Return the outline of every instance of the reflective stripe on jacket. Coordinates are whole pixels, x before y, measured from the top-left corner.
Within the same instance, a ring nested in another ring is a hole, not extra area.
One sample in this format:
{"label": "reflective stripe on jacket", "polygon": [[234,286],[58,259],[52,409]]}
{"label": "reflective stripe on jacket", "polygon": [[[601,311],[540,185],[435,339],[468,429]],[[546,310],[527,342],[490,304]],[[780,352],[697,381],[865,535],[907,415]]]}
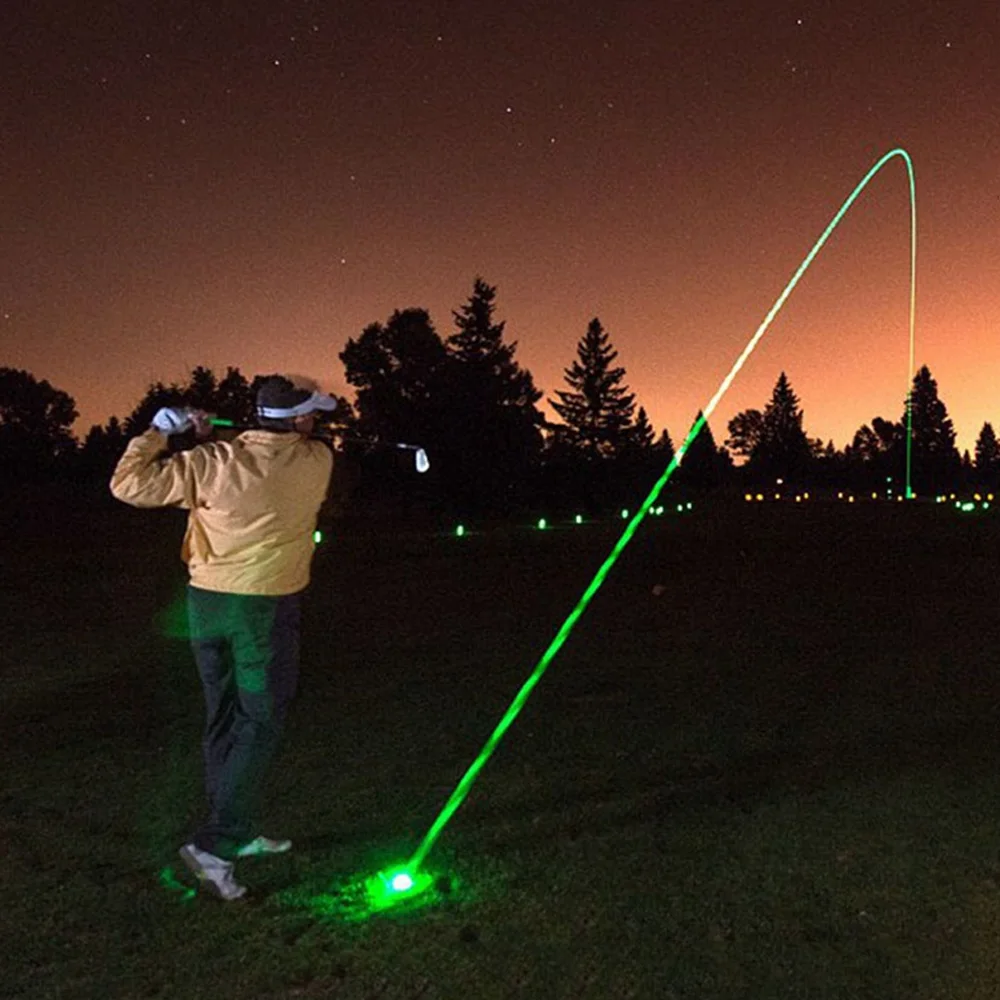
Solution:
{"label": "reflective stripe on jacket", "polygon": [[209,442],[181,452],[168,454],[167,438],[152,428],[129,443],[112,476],[110,487],[115,498],[138,507],[176,506],[190,510],[181,556],[188,566],[192,585],[206,590],[245,594],[282,595],[298,592],[308,585],[318,510],[325,497],[334,459],[328,446],[299,434],[257,430],[245,431],[230,442]]}

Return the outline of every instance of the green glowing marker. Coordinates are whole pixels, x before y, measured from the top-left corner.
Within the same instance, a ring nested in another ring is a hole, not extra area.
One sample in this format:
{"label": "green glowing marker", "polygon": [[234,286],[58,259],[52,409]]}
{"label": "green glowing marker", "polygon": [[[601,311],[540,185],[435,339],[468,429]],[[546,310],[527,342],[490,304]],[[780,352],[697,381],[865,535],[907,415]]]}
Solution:
{"label": "green glowing marker", "polygon": [[314,544],[319,544],[323,541],[323,536],[322,531],[316,529],[313,534],[313,540]]}
{"label": "green glowing marker", "polygon": [[621,512],[621,518],[624,519],[628,519],[629,515],[629,513],[628,509],[622,509]]}
{"label": "green glowing marker", "polygon": [[583,523],[583,519],[582,515],[578,514],[577,514],[574,519],[576,524],[578,524],[578,525]]}
{"label": "green glowing marker", "polygon": [[543,517],[538,520],[537,525],[538,530],[545,530],[547,526],[547,520]]}
{"label": "green glowing marker", "polygon": [[911,219],[910,348],[907,378],[907,428],[906,487],[907,497],[914,497],[910,485],[910,457],[912,433],[912,417],[911,406],[915,301],[916,229],[915,185],[912,161],[905,149],[897,148],[885,154],[870,170],[845,201],[814,245],[769,311],[694,424],[669,464],[625,528],[622,534],[524,683],[478,755],[462,777],[405,868],[411,875],[417,872],[445,826],[467,796],[471,786],[573,629],[687,452],[690,446],[773,321],[789,296],[853,203],[871,180],[892,158],[899,156],[904,160],[909,175]]}
{"label": "green glowing marker", "polygon": [[460,524],[455,528],[455,535],[458,537],[462,537],[465,533],[465,529],[464,525]]}

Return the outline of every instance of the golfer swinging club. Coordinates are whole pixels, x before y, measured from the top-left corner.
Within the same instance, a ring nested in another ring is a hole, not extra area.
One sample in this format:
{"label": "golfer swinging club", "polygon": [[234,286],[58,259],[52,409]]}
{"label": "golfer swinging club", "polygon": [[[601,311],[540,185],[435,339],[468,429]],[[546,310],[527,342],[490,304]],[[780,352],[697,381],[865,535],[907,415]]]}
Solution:
{"label": "golfer swinging club", "polygon": [[[208,820],[179,851],[182,859],[204,887],[225,900],[240,899],[247,891],[234,877],[234,859],[289,851],[292,842],[261,836],[254,825],[265,773],[277,745],[286,710],[295,692],[299,665],[300,597],[309,580],[317,516],[331,477],[333,458],[328,446],[310,438],[319,411],[333,411],[337,402],[307,381],[276,375],[264,378],[255,397],[259,428],[245,431],[230,442],[204,441],[213,431],[203,412],[177,406],[159,409],[149,430],[131,441],[113,473],[110,486],[115,498],[138,507],[176,506],[190,510],[181,554],[189,569],[188,612],[192,649],[203,687],[207,713],[203,743]],[[192,449],[168,455],[168,437],[193,427],[200,444]]]}

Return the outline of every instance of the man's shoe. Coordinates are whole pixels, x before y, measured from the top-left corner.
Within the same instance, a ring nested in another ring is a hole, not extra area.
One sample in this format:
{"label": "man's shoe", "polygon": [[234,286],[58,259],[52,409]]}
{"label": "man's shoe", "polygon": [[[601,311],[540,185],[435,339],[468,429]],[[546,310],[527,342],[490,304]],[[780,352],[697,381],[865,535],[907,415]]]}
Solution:
{"label": "man's shoe", "polygon": [[194,843],[183,845],[179,852],[181,858],[203,887],[225,901],[234,901],[243,897],[247,892],[246,887],[236,882],[233,875],[234,867],[233,863],[196,847]]}
{"label": "man's shoe", "polygon": [[291,850],[292,842],[286,839],[274,839],[262,836],[258,837],[237,849],[236,856],[242,858],[286,853]]}

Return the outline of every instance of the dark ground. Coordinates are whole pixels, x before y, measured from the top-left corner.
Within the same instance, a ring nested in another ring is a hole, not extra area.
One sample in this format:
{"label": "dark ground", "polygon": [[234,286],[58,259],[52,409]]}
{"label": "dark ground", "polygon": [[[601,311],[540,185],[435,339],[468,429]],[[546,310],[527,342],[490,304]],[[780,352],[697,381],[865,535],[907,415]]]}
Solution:
{"label": "dark ground", "polygon": [[272,783],[268,831],[296,840],[292,856],[240,866],[256,901],[229,907],[168,886],[178,847],[199,813],[199,694],[177,611],[185,580],[177,555],[183,515],[66,503],[3,514],[0,748],[0,996],[45,997],[617,998],[760,997],[984,998],[1000,996],[1000,855],[996,582],[1000,518],[923,504],[706,506],[644,524],[431,854],[427,867],[452,879],[427,907],[346,922],[336,888],[412,851],[618,536],[622,521],[546,531],[504,524],[459,539],[444,531],[327,525],[305,614],[302,686]]}

